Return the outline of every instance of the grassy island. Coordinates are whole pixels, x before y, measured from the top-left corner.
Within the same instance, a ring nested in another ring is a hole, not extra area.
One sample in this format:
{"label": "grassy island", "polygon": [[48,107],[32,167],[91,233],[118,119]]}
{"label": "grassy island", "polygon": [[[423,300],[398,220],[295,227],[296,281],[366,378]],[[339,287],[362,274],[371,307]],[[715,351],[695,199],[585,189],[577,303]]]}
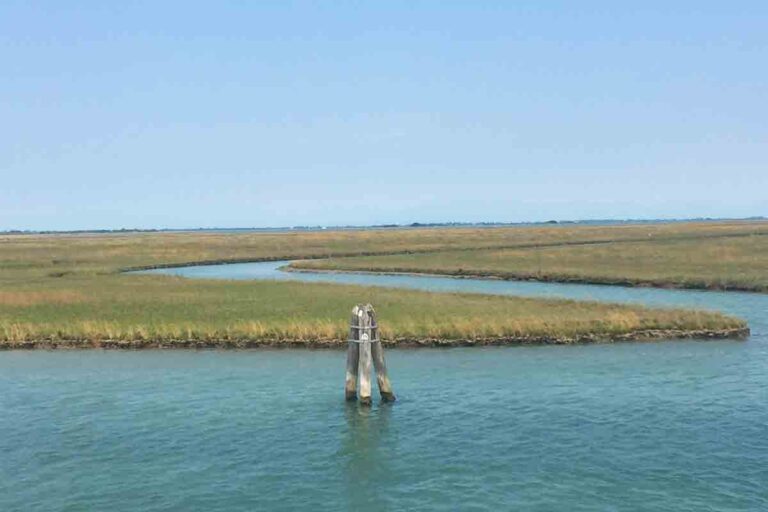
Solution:
{"label": "grassy island", "polygon": [[745,322],[719,313],[559,300],[532,299],[471,294],[454,294],[310,283],[192,280],[168,276],[125,274],[122,270],[212,262],[321,258],[303,265],[351,269],[392,268],[380,262],[400,258],[419,263],[408,270],[449,272],[454,263],[471,270],[465,259],[484,263],[531,252],[603,250],[611,244],[625,248],[651,237],[652,243],[687,244],[711,239],[737,252],[754,250],[753,244],[763,243],[768,223],[705,223],[606,227],[533,227],[387,230],[286,233],[140,233],[136,234],[0,235],[0,346],[7,348],[38,347],[273,346],[340,346],[346,338],[347,312],[357,302],[375,303],[383,324],[383,336],[389,343],[412,345],[527,343],[563,343],[677,337],[729,337],[745,335]]}
{"label": "grassy island", "polygon": [[676,236],[655,236],[651,232],[644,241],[621,239],[615,241],[578,244],[574,243],[540,247],[502,248],[485,248],[473,250],[448,250],[443,252],[327,259],[296,262],[291,266],[295,269],[419,273],[559,282],[572,282],[655,287],[768,292],[768,232],[765,225],[746,233],[714,236],[704,235],[699,238]]}

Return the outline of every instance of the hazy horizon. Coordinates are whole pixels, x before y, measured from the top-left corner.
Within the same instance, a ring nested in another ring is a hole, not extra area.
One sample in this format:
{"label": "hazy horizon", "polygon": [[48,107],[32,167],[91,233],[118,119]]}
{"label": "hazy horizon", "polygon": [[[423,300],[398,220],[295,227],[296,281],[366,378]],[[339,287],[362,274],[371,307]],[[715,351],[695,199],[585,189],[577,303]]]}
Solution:
{"label": "hazy horizon", "polygon": [[549,224],[553,223],[566,225],[581,224],[591,224],[595,225],[661,223],[761,221],[768,220],[766,216],[752,216],[750,217],[701,217],[679,218],[627,218],[605,219],[551,219],[544,221],[488,221],[466,222],[458,220],[427,222],[412,221],[414,222],[363,225],[359,224],[330,225],[314,224],[299,224],[279,226],[232,226],[228,227],[214,226],[161,226],[142,228],[125,226],[108,228],[81,228],[69,230],[43,229],[2,229],[0,233],[45,233],[96,232],[145,231],[211,231],[288,230],[350,229],[393,228],[425,227],[498,226],[517,226]]}
{"label": "hazy horizon", "polygon": [[372,225],[447,222],[533,222],[574,219],[742,218],[768,215],[768,101],[768,70],[760,64],[768,48],[768,4],[756,1],[719,4],[648,2],[635,6],[596,2],[513,5],[506,2],[392,2],[380,5],[261,2],[257,4],[180,2],[113,4],[9,1],[0,6],[0,55],[7,71],[0,85],[0,178],[0,230],[69,230]]}

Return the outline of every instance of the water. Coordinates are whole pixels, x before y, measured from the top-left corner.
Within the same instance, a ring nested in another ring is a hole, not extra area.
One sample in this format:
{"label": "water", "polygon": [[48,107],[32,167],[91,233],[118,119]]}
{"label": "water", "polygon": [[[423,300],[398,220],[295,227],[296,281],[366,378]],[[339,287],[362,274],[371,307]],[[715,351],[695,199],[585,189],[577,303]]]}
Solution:
{"label": "water", "polygon": [[376,404],[370,411],[342,401],[343,357],[342,352],[295,350],[118,352],[114,351],[0,352],[0,511],[103,510],[437,510],[646,511],[768,510],[768,295],[700,292],[393,276],[282,274],[274,263],[164,270],[196,277],[253,277],[383,284],[440,290],[460,290],[710,307],[747,318],[754,333],[748,341],[676,341],[609,345],[389,350],[387,356],[399,402],[391,406]]}

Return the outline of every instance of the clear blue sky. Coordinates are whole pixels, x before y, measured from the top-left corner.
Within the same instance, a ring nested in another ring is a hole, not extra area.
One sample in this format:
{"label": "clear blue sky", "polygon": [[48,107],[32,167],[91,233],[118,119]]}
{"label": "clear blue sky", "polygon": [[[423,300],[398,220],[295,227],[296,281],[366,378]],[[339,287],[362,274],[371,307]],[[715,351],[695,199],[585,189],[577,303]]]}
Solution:
{"label": "clear blue sky", "polygon": [[272,226],[303,224],[360,224],[423,221],[528,221],[558,219],[768,215],[768,2],[647,1],[637,2],[386,1],[379,2],[3,1],[0,7],[0,229],[43,229]]}

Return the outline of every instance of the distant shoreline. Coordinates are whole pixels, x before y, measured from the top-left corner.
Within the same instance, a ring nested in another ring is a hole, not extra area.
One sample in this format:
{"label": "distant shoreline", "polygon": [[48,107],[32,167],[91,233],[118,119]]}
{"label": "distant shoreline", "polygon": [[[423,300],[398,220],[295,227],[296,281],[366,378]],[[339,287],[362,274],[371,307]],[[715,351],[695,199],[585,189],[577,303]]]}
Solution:
{"label": "distant shoreline", "polygon": [[744,222],[768,220],[766,216],[754,216],[742,218],[705,218],[641,219],[602,219],[556,220],[521,222],[418,222],[399,224],[351,225],[323,226],[243,227],[225,228],[221,227],[205,228],[127,228],[103,229],[47,230],[13,229],[0,230],[0,235],[113,234],[156,233],[242,233],[257,232],[274,233],[297,232],[348,231],[357,230],[447,228],[517,227],[532,226],[596,226],[658,224],[667,224],[697,222]]}

